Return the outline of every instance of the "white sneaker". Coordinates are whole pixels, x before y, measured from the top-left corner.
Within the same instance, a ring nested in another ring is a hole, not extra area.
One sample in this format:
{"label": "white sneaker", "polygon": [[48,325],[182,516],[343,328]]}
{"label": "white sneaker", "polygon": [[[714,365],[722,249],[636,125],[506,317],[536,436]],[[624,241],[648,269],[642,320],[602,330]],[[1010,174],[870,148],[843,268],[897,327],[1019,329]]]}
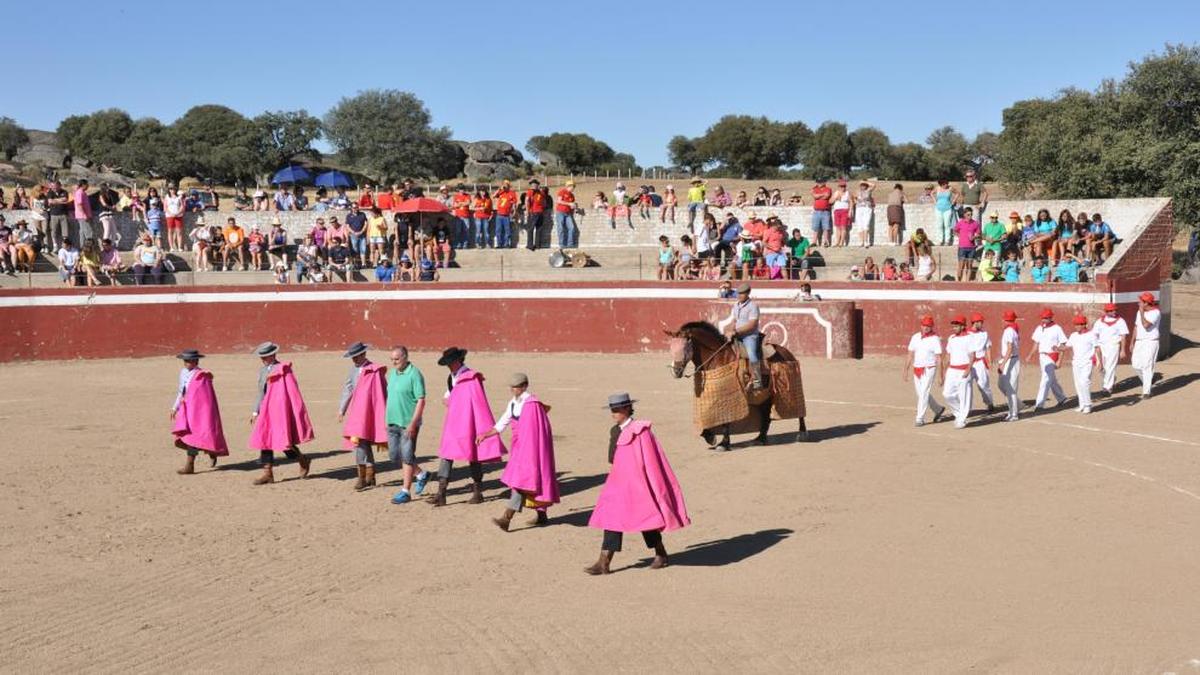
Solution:
{"label": "white sneaker", "polygon": [[960,423],[956,422],[954,425],[955,430],[956,429],[962,429],[966,427],[966,423]]}
{"label": "white sneaker", "polygon": [[1089,407],[1085,407],[1079,410],[1083,414],[1090,414],[1091,412],[1091,408]]}

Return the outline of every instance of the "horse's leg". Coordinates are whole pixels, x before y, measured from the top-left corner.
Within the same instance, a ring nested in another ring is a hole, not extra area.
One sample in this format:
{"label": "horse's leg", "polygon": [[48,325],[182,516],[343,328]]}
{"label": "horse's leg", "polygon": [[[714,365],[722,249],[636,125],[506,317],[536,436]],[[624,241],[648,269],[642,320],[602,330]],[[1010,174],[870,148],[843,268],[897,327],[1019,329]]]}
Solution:
{"label": "horse's leg", "polygon": [[804,417],[798,418],[799,424],[799,428],[796,440],[798,442],[806,442],[809,438],[806,422]]}
{"label": "horse's leg", "polygon": [[732,425],[726,424],[722,426],[722,439],[717,447],[722,451],[729,451],[731,447],[730,430]]}
{"label": "horse's leg", "polygon": [[760,415],[759,426],[759,433],[755,441],[760,445],[768,445],[768,433],[771,421],[770,416],[770,411],[771,401],[769,398],[765,403],[757,407],[758,413]]}
{"label": "horse's leg", "polygon": [[710,448],[714,448],[716,438],[713,429],[704,429],[701,433],[702,438],[709,447]]}

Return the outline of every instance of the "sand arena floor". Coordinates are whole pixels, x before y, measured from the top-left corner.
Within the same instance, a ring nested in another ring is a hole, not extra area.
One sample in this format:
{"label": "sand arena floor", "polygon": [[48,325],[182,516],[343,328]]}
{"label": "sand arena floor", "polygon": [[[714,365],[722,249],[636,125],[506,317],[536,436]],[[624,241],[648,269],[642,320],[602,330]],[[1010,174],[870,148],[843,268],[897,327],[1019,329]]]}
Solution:
{"label": "sand arena floor", "polygon": [[[509,371],[525,370],[551,411],[565,496],[548,527],[499,532],[488,520],[502,511],[497,469],[487,474],[487,504],[472,507],[458,491],[445,509],[387,503],[393,488],[354,493],[350,456],[339,452],[335,406],[347,363],[335,354],[290,354],[319,433],[312,479],[300,482],[290,461],[277,468],[278,484],[254,488],[255,454],[244,449],[257,360],[247,355],[209,357],[233,453],[218,470],[176,477],[182,454],[170,446],[167,417],[179,362],[163,359],[7,364],[0,371],[4,447],[0,458],[0,669],[6,672],[367,672],[822,671],[1191,672],[1200,667],[1200,441],[1196,436],[1200,319],[1198,296],[1176,290],[1175,329],[1185,347],[1161,366],[1164,383],[1153,400],[1130,407],[1132,381],[1087,418],[1065,409],[1014,424],[982,423],[957,432],[948,423],[913,429],[911,384],[901,383],[899,359],[804,363],[814,444],[791,444],[792,426],[772,428],[781,444],[711,453],[690,430],[690,384],[671,380],[664,355],[471,355],[471,364],[488,375],[493,409],[506,400],[502,382]],[[695,524],[666,538],[673,566],[653,572],[638,536],[630,536],[609,577],[592,579],[580,570],[596,558],[600,534],[585,523],[607,469],[605,394],[620,388],[639,397],[638,415],[653,420],[681,482]],[[435,394],[418,450],[429,468],[440,430],[444,376],[431,354],[413,355]],[[1028,370],[1021,389],[1031,399],[1036,384]],[[381,481],[399,478],[383,466]]]}

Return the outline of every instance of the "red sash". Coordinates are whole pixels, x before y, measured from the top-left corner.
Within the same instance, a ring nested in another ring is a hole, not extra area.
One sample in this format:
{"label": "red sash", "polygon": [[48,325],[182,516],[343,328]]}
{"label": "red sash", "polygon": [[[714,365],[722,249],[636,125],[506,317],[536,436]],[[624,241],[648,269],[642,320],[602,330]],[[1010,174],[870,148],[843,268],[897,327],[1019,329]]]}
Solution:
{"label": "red sash", "polygon": [[990,363],[986,357],[976,357],[972,363],[984,362],[985,368],[990,368]]}
{"label": "red sash", "polygon": [[1049,357],[1052,362],[1057,365],[1059,361],[1061,354],[1058,352],[1042,352],[1041,354],[1045,355],[1045,356]]}
{"label": "red sash", "polygon": [[962,371],[968,370],[971,366],[971,364],[967,364],[957,365],[951,364],[947,366],[951,369],[960,370],[964,370]]}
{"label": "red sash", "polygon": [[914,376],[918,379],[922,377],[926,371],[926,367],[914,367],[913,370]]}

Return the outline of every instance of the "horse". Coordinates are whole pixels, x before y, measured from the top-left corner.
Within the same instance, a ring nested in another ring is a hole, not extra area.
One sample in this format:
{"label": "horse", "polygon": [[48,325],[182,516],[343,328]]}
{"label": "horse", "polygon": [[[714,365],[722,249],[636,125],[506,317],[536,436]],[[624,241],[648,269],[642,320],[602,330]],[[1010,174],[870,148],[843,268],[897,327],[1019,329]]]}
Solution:
{"label": "horse", "polygon": [[[693,367],[693,377],[704,377],[704,373],[727,366],[741,358],[733,342],[711,323],[704,321],[695,321],[684,324],[676,331],[663,331],[670,337],[671,367],[675,379],[683,378],[689,361]],[[757,431],[756,443],[766,446],[771,422],[771,411],[777,391],[764,392],[766,398],[756,403],[748,396],[747,403],[749,414],[744,419],[701,430],[701,436],[710,447],[726,451],[730,449],[730,434],[742,431]],[[795,363],[795,358],[781,347],[775,346],[776,354],[771,358],[780,363]],[[799,427],[796,442],[808,441],[805,418],[802,412],[798,417]],[[764,355],[763,369],[768,370],[767,360]],[[776,385],[772,377],[771,387]],[[718,433],[722,438],[717,441]]]}

